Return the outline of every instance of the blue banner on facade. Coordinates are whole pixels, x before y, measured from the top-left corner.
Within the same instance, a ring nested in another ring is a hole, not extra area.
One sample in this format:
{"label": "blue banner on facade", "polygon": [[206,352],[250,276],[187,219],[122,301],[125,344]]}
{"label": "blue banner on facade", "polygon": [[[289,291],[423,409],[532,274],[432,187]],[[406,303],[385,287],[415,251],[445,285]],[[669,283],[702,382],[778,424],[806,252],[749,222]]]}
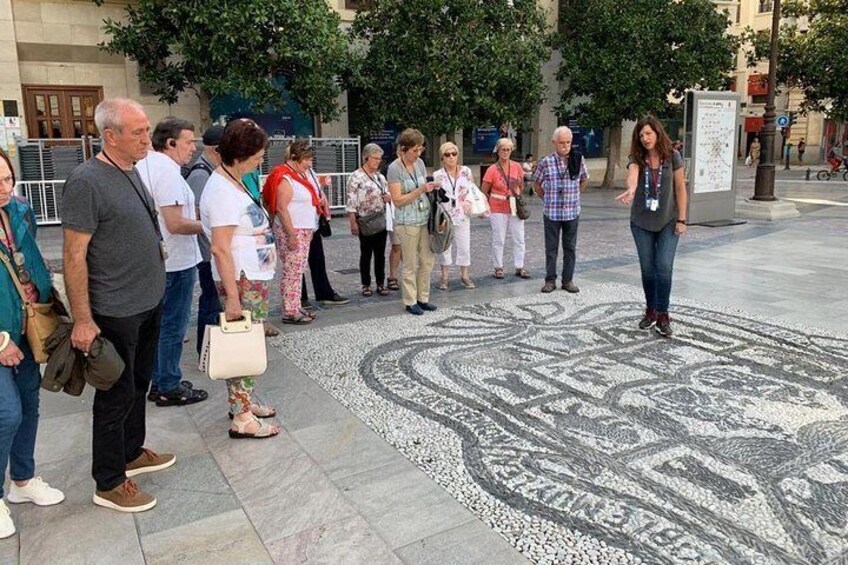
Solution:
{"label": "blue banner on facade", "polygon": [[473,129],[473,147],[475,153],[492,153],[497,142],[500,136],[499,128],[495,126],[486,126],[484,127],[477,127]]}
{"label": "blue banner on facade", "polygon": [[573,134],[573,145],[578,148],[586,158],[599,158],[604,156],[604,132],[603,128],[588,128],[570,124],[569,126]]}

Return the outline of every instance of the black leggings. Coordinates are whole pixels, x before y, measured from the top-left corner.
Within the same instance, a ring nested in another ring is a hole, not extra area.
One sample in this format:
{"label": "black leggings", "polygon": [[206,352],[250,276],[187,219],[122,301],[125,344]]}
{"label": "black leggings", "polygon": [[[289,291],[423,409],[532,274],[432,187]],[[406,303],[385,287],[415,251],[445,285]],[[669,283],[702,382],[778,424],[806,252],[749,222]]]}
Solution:
{"label": "black leggings", "polygon": [[374,268],[376,283],[379,287],[385,284],[385,251],[388,232],[384,230],[376,234],[367,237],[359,234],[360,250],[360,259],[359,264],[362,286],[371,286],[371,280],[370,267],[372,254],[374,258]]}

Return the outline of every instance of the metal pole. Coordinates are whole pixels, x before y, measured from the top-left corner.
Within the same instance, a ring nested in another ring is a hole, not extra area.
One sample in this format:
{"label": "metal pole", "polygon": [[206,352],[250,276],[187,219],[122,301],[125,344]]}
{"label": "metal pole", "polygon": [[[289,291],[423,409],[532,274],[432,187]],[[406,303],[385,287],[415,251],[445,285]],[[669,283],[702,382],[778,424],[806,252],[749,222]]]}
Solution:
{"label": "metal pole", "polygon": [[769,65],[768,82],[768,90],[761,134],[761,158],[757,168],[753,200],[764,201],[774,201],[775,159],[774,161],[775,117],[776,69],[778,53],[778,41],[780,21],[780,0],[774,0],[771,31]]}

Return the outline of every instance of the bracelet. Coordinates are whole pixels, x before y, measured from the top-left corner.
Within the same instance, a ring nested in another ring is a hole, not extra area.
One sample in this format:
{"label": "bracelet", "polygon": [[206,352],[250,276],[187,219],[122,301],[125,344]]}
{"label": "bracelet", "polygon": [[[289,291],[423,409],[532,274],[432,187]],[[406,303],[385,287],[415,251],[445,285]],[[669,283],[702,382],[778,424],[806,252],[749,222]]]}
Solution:
{"label": "bracelet", "polygon": [[677,223],[685,225],[687,225],[687,223],[685,219],[677,219],[676,222]]}
{"label": "bracelet", "polygon": [[11,340],[9,332],[4,331],[0,333],[0,339],[3,343],[0,343],[0,352],[5,350],[9,344]]}

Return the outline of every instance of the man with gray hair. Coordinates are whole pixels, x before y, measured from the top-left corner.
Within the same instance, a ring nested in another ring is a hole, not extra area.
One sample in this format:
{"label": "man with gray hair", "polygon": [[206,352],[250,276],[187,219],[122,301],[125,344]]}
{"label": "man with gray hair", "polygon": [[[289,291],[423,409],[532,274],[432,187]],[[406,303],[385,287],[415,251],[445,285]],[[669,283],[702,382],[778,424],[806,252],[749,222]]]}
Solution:
{"label": "man with gray hair", "polygon": [[157,124],[152,135],[153,151],[135,165],[142,180],[152,195],[157,208],[159,225],[167,252],[165,263],[166,283],[157,353],[148,400],[155,401],[157,406],[182,406],[206,400],[208,395],[205,391],[193,388],[190,382],[182,380],[180,365],[184,339],[188,326],[197,265],[202,259],[196,236],[203,231],[197,216],[195,195],[181,173],[181,168],[190,161],[195,151],[194,126],[188,121],[173,117],[166,117]]}
{"label": "man with gray hair", "polygon": [[66,180],[62,196],[63,254],[66,285],[74,323],[71,338],[72,345],[86,355],[98,351],[98,337],[109,339],[126,365],[120,377],[111,389],[95,391],[93,406],[92,474],[96,483],[95,504],[123,512],[140,512],[154,507],[157,499],[140,489],[130,477],[166,468],[177,461],[173,454],[158,454],[145,448],[145,398],[155,358],[165,283],[165,250],[153,200],[140,178],[134,164],[146,156],[150,142],[150,125],[143,109],[137,102],[127,99],[106,99],[95,109],[95,122],[101,135],[102,149],[98,155],[77,167]]}
{"label": "man with gray hair", "polygon": [[536,194],[544,199],[543,217],[545,234],[546,277],[542,292],[549,293],[556,289],[556,271],[560,235],[563,249],[562,289],[575,294],[580,290],[573,281],[576,259],[576,247],[578,223],[580,212],[580,194],[585,190],[589,176],[585,160],[579,152],[572,150],[573,133],[567,126],[559,126],[554,132],[552,138],[554,152],[540,160],[533,177]]}

